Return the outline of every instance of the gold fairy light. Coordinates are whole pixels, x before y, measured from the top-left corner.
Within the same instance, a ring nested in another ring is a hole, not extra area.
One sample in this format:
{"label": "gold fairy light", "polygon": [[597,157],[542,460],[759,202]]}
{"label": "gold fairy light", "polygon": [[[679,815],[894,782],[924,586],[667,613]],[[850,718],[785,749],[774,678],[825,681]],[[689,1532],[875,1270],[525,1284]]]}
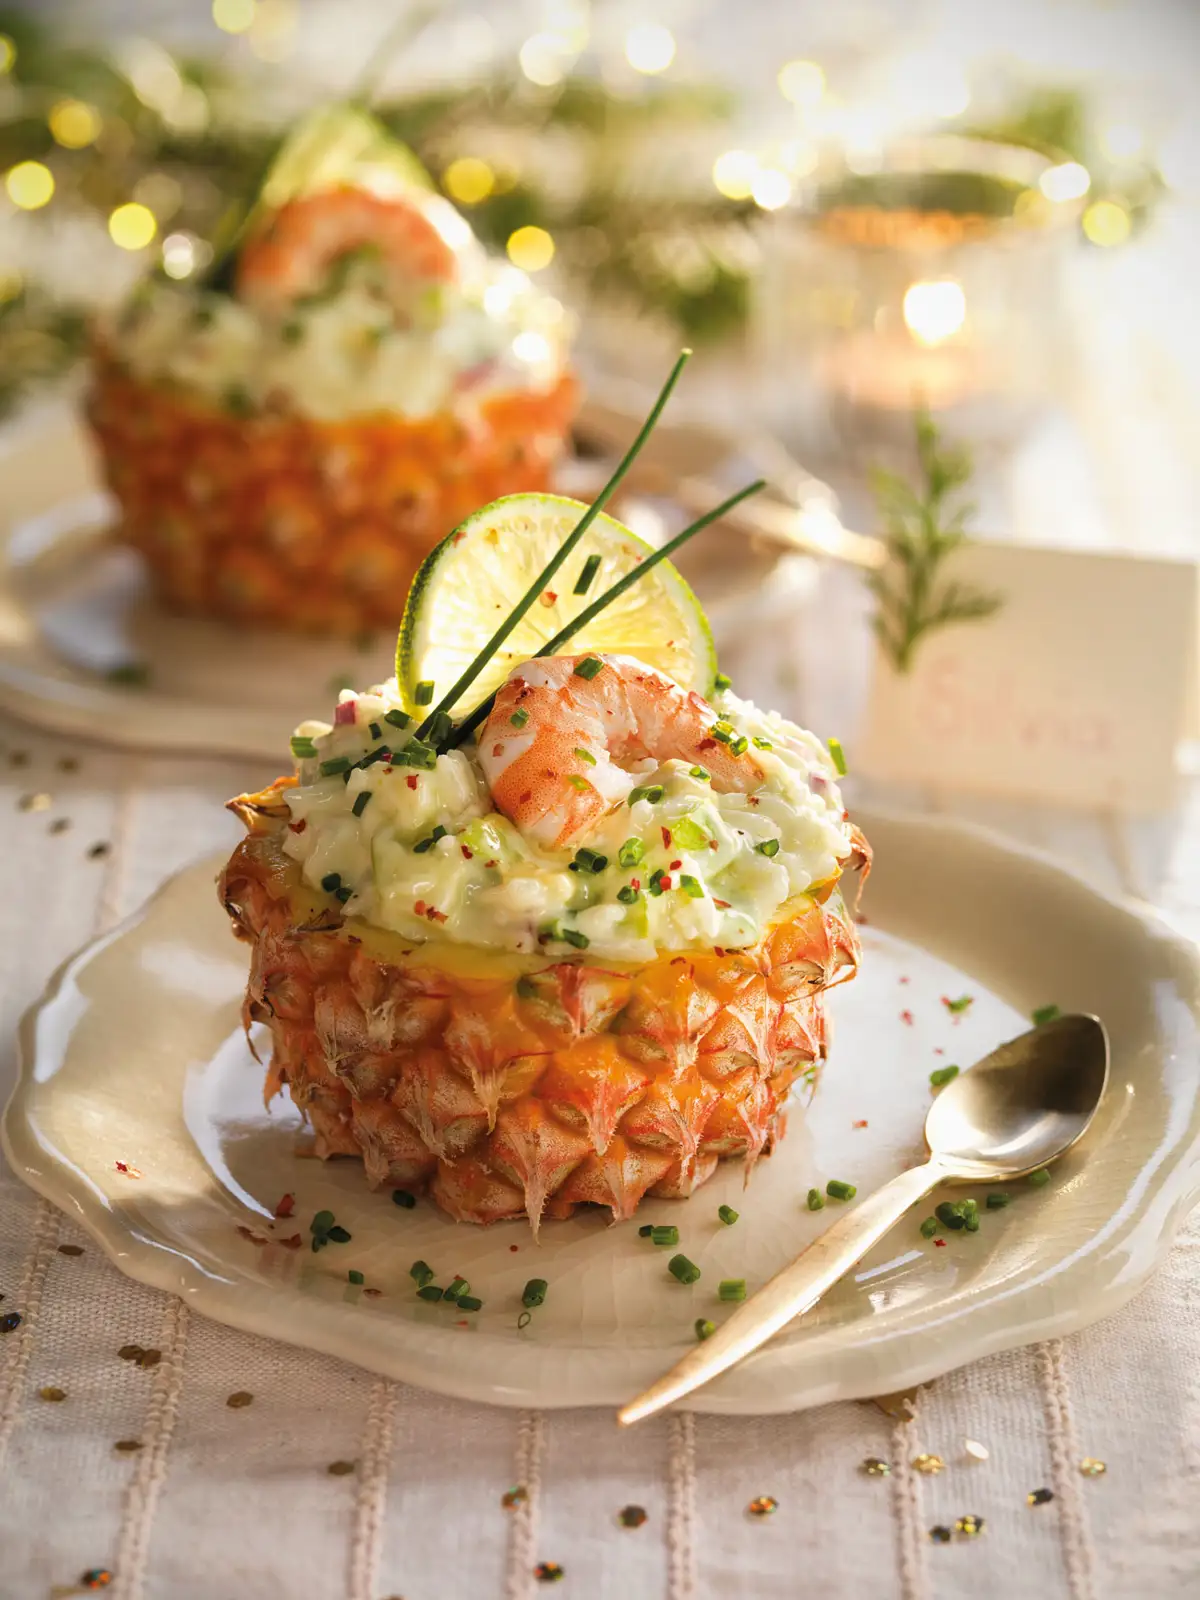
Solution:
{"label": "gold fairy light", "polygon": [[961,285],[952,279],[913,283],[904,294],[903,313],[905,323],[917,343],[931,347],[944,342],[962,329],[966,319],[966,299]]}
{"label": "gold fairy light", "polygon": [[751,152],[743,150],[729,150],[718,156],[713,165],[713,182],[718,191],[727,198],[738,200],[751,198],[759,168],[758,158]]}
{"label": "gold fairy light", "polygon": [[55,181],[50,169],[41,162],[30,160],[18,163],[10,168],[5,177],[5,187],[11,202],[21,210],[36,210],[47,205],[55,192]]}
{"label": "gold fairy light", "polygon": [[157,221],[149,208],[137,202],[130,202],[117,206],[110,215],[108,225],[110,237],[120,248],[131,251],[141,250],[152,241],[157,231]]}
{"label": "gold fairy light", "polygon": [[449,164],[443,174],[443,186],[447,194],[459,204],[472,205],[480,203],[492,194],[496,186],[496,176],[489,164],[477,157],[465,156],[456,159]]}
{"label": "gold fairy light", "polygon": [[102,120],[96,109],[82,101],[74,99],[62,99],[52,107],[47,119],[52,137],[63,148],[74,150],[84,148],[95,141],[102,129]]}
{"label": "gold fairy light", "polygon": [[15,44],[11,37],[5,34],[0,34],[0,77],[11,71],[16,61],[17,52]]}
{"label": "gold fairy light", "polygon": [[663,72],[671,65],[676,53],[676,42],[670,30],[660,24],[646,23],[631,28],[625,37],[625,54],[630,66],[640,73],[647,75],[654,75]]}
{"label": "gold fairy light", "polygon": [[1125,243],[1131,235],[1132,221],[1128,212],[1119,204],[1110,200],[1100,200],[1088,206],[1082,217],[1082,228],[1089,241],[1101,247],[1112,247]]}
{"label": "gold fairy light", "polygon": [[248,32],[255,22],[257,7],[256,0],[212,0],[212,18],[217,27],[223,31],[235,35]]}
{"label": "gold fairy light", "polygon": [[537,226],[528,225],[516,229],[509,237],[506,248],[510,259],[516,266],[527,272],[535,272],[543,269],[549,265],[555,253],[554,240],[547,231]]}
{"label": "gold fairy light", "polygon": [[780,69],[777,76],[778,87],[784,98],[803,109],[810,109],[819,104],[825,93],[826,81],[824,71],[815,61],[799,59],[785,63]]}
{"label": "gold fairy light", "polygon": [[762,210],[773,211],[779,209],[786,205],[791,196],[791,183],[786,173],[776,168],[762,167],[755,175],[751,192],[755,202]]}
{"label": "gold fairy light", "polygon": [[1081,198],[1089,191],[1091,179],[1087,169],[1077,162],[1065,162],[1049,168],[1041,176],[1039,183],[1042,192],[1051,202],[1062,203]]}

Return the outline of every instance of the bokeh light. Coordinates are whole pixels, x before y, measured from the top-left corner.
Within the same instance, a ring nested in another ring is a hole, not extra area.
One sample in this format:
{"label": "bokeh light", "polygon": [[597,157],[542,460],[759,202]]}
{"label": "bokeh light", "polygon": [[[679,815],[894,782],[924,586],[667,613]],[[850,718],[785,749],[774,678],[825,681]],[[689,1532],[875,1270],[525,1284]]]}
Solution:
{"label": "bokeh light", "polygon": [[904,321],[918,343],[930,346],[939,344],[960,331],[966,320],[966,303],[964,291],[959,283],[951,279],[913,283],[906,291],[903,302]]}
{"label": "bokeh light", "polygon": [[791,197],[791,183],[786,173],[775,168],[764,167],[759,169],[754,178],[751,193],[755,202],[760,208],[770,211],[783,207]]}
{"label": "bokeh light", "polygon": [[163,241],[162,250],[162,259],[163,269],[167,276],[177,280],[185,279],[193,273],[197,264],[197,253],[194,239],[186,233],[177,232],[168,235]]}
{"label": "bokeh light", "polygon": [[1067,162],[1052,167],[1042,174],[1038,184],[1044,195],[1053,202],[1061,203],[1081,198],[1088,192],[1091,180],[1087,169],[1077,162]]}
{"label": "bokeh light", "polygon": [[6,303],[16,298],[21,292],[24,287],[24,278],[20,271],[13,269],[0,269],[0,304]]}
{"label": "bokeh light", "polygon": [[15,44],[11,37],[5,34],[0,34],[0,76],[10,72],[15,63],[17,54]]}
{"label": "bokeh light", "polygon": [[102,130],[102,120],[98,112],[85,102],[73,99],[59,100],[52,108],[47,120],[53,138],[61,146],[68,149],[81,149],[93,143]]}
{"label": "bokeh light", "polygon": [[713,182],[718,191],[728,199],[749,199],[753,192],[755,180],[759,170],[759,159],[751,152],[743,150],[730,150],[717,157],[713,167]]}
{"label": "bokeh light", "polygon": [[648,75],[658,74],[670,66],[676,55],[676,42],[670,30],[659,24],[641,24],[629,30],[625,39],[625,52],[628,62],[636,71]]}
{"label": "bokeh light", "polygon": [[1114,247],[1127,242],[1132,230],[1132,219],[1124,207],[1111,200],[1100,200],[1088,206],[1082,217],[1082,227],[1086,237],[1094,244],[1103,247]]}
{"label": "bokeh light", "polygon": [[54,195],[55,181],[52,173],[43,163],[35,161],[23,161],[13,166],[5,176],[5,188],[12,203],[22,210],[36,210],[46,205]]}
{"label": "bokeh light", "polygon": [[559,36],[547,32],[531,36],[521,47],[518,56],[521,71],[528,80],[541,87],[552,87],[560,83],[565,76],[570,59]]}
{"label": "bokeh light", "polygon": [[213,0],[212,7],[213,21],[220,30],[232,34],[241,34],[247,32],[255,24],[257,7],[256,0]]}
{"label": "bokeh light", "polygon": [[777,80],[780,91],[787,100],[803,108],[812,108],[819,104],[823,97],[826,84],[825,73],[819,64],[810,60],[793,60],[781,67],[777,76]]}
{"label": "bokeh light", "polygon": [[528,225],[519,228],[512,233],[507,242],[507,252],[511,261],[525,272],[541,271],[550,264],[555,252],[554,242],[548,231],[536,226]]}
{"label": "bokeh light", "polygon": [[1145,145],[1145,137],[1141,128],[1131,123],[1114,123],[1101,130],[1100,143],[1106,154],[1116,161],[1132,161],[1143,152]]}
{"label": "bokeh light", "polygon": [[120,248],[131,251],[142,249],[151,242],[157,231],[157,221],[149,208],[137,202],[128,202],[115,208],[110,215],[108,225],[110,236]]}
{"label": "bokeh light", "polygon": [[483,160],[473,157],[460,157],[451,162],[443,172],[443,186],[447,194],[459,204],[472,205],[480,203],[492,194],[496,186],[496,177],[491,167]]}

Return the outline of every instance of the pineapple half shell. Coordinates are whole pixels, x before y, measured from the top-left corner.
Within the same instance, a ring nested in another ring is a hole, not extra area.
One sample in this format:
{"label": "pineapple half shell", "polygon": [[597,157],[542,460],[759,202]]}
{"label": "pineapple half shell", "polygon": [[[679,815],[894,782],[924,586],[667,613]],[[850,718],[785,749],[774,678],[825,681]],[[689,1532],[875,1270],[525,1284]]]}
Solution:
{"label": "pineapple half shell", "polygon": [[836,885],[792,901],[755,948],[665,954],[641,965],[538,958],[439,943],[419,945],[341,914],[336,901],[305,886],[280,844],[288,815],[281,781],[266,792],[230,802],[252,831],[233,852],[218,888],[237,935],[253,947],[242,1021],[269,1026],[273,1048],[264,1091],[268,1101],[285,1086],[314,1129],[317,1155],[361,1157],[369,1184],[427,1188],[438,1205],[457,1220],[485,1223],[526,1215],[536,1230],[543,1216],[565,1217],[583,1202],[608,1206],[616,1219],[631,1217],[643,1196],[685,1197],[712,1175],[719,1159],[742,1159],[748,1172],[784,1129],[784,1102],[797,1079],[813,1089],[827,1048],[822,991],[857,970],[858,941]]}

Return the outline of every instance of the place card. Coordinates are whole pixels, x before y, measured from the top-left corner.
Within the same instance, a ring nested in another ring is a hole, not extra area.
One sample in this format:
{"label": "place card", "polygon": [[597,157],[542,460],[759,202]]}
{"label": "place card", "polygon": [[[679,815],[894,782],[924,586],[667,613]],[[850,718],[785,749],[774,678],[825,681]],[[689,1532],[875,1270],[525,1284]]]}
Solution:
{"label": "place card", "polygon": [[864,728],[854,750],[854,769],[872,778],[1077,806],[1143,811],[1161,810],[1172,802],[1180,741],[1196,737],[1200,722],[1197,640],[1200,617],[1200,582],[1196,562],[1161,557],[971,541],[947,563],[954,578],[1004,596],[1000,610],[990,618],[934,631],[918,645],[912,670],[903,676],[877,651]]}

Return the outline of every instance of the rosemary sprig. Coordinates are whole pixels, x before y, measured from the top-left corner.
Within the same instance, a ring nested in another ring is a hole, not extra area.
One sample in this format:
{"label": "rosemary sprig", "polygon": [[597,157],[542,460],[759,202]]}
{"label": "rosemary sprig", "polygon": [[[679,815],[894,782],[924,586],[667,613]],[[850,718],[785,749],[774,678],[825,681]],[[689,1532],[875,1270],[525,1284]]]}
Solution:
{"label": "rosemary sprig", "polygon": [[558,550],[521,599],[418,728],[417,737],[424,738],[439,713],[448,713],[524,617],[614,494],[657,423],[692,352],[684,348],[677,359],[651,410],[633,442],[611,476]]}
{"label": "rosemary sprig", "polygon": [[968,452],[945,445],[928,411],[919,408],[914,419],[920,484],[915,490],[903,476],[878,468],[871,473],[872,488],[886,525],[887,563],[866,578],[879,606],[872,625],[885,652],[898,673],[911,671],[918,642],[930,633],[947,625],[982,619],[996,613],[1004,597],[942,576],[943,563],[966,540],[965,524],[976,508],[957,496],[971,478],[972,468]]}
{"label": "rosemary sprig", "polygon": [[[627,573],[561,629],[557,634],[537,651],[538,658],[553,655],[596,616],[659,563],[667,558],[704,528],[725,515],[737,504],[765,487],[766,480],[758,479],[735,493],[681,531]],[[495,698],[494,693],[479,704],[455,729],[443,748],[453,748],[464,742],[485,719],[491,711]]]}

